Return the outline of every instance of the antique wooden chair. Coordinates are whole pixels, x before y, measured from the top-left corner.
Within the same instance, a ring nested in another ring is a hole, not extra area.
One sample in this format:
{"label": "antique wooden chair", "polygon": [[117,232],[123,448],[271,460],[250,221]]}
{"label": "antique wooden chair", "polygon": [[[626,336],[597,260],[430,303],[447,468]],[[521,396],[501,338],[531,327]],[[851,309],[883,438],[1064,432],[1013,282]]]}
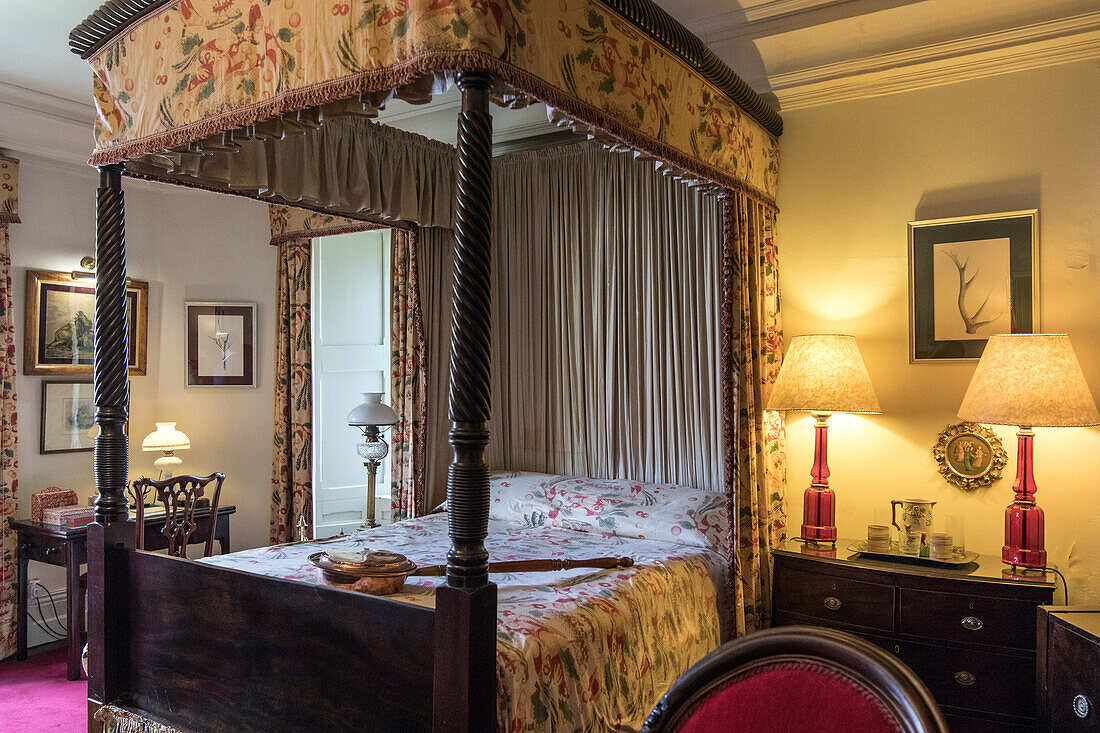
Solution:
{"label": "antique wooden chair", "polygon": [[947,733],[948,728],[932,696],[912,671],[891,654],[853,635],[834,630],[807,626],[786,626],[747,635],[723,645],[692,667],[667,691],[642,728],[643,733],[718,733],[738,731],[765,733],[805,730],[817,733]]}
{"label": "antique wooden chair", "polygon": [[[200,538],[205,536],[203,557],[211,556],[214,539],[214,529],[224,474],[215,473],[205,477],[182,475],[159,481],[148,478],[142,478],[132,483],[133,494],[140,498],[146,495],[147,490],[152,489],[156,500],[163,504],[166,515],[162,533],[167,541],[168,554],[179,557],[185,557],[190,538],[198,529]],[[194,518],[198,500],[205,498],[207,487],[214,485],[209,500],[209,516],[203,519],[204,525],[201,529]],[[136,506],[137,549],[144,550],[144,502],[139,500]]]}

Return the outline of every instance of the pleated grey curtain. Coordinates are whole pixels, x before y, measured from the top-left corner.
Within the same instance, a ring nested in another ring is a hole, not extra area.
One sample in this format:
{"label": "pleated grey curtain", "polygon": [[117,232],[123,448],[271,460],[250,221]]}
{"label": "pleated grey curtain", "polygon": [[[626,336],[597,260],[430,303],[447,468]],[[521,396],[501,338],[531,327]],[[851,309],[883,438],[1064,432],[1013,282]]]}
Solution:
{"label": "pleated grey curtain", "polygon": [[[719,198],[659,173],[652,162],[637,161],[630,154],[606,152],[592,143],[497,157],[494,168],[493,405],[488,462],[498,468],[673,483],[724,491],[719,364],[720,355],[722,206]],[[440,234],[421,236],[421,284],[429,359],[429,431],[428,486],[432,500],[443,501],[448,453],[446,397],[450,294],[449,230],[421,230]]]}
{"label": "pleated grey curtain", "polygon": [[451,297],[451,281],[453,273],[453,230],[434,227],[420,228],[417,243],[418,271],[423,322],[426,378],[426,451],[424,473],[425,506],[429,512],[445,500],[447,469],[452,457],[447,435],[450,427],[448,413],[448,381]]}

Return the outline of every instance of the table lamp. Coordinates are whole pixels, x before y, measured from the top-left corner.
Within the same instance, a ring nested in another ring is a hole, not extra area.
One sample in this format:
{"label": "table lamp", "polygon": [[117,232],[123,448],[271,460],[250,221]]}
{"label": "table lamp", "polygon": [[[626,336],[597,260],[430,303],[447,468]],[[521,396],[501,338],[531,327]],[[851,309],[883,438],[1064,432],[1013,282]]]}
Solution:
{"label": "table lamp", "polygon": [[182,460],[173,453],[178,450],[185,450],[190,448],[190,441],[187,435],[176,429],[176,422],[155,422],[156,430],[148,434],[142,441],[142,452],[162,452],[162,456],[154,461],[154,466],[160,470],[163,478],[171,478],[175,470],[182,464]]}
{"label": "table lamp", "polygon": [[815,453],[811,484],[804,493],[804,509],[801,540],[834,543],[838,535],[835,523],[835,495],[828,485],[827,444],[828,417],[834,412],[879,414],[881,410],[854,337],[847,335],[807,335],[793,337],[765,409],[776,411],[809,411],[815,418]]}
{"label": "table lamp", "polygon": [[375,484],[377,469],[388,454],[389,447],[382,437],[381,433],[398,422],[398,416],[391,407],[382,403],[383,392],[363,392],[363,401],[348,413],[347,422],[349,426],[360,427],[366,442],[356,445],[358,455],[364,460],[364,466],[367,470],[367,493],[366,528],[370,529],[379,526],[375,521]]}
{"label": "table lamp", "polygon": [[992,336],[988,341],[958,412],[959,419],[983,423],[1018,426],[1017,477],[1014,485],[1015,499],[1005,512],[1005,542],[1002,552],[1002,560],[1013,567],[1038,568],[1046,567],[1044,528],[1044,513],[1035,500],[1036,487],[1033,471],[1033,428],[1087,426],[1100,424],[1100,415],[1068,336],[1063,334],[1002,334]]}

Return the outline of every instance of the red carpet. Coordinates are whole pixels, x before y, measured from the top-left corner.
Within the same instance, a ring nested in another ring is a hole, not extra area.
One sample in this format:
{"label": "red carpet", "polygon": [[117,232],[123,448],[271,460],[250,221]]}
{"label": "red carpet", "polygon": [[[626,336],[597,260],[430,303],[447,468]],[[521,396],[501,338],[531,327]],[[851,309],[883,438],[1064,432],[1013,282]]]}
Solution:
{"label": "red carpet", "polygon": [[0,664],[0,730],[4,733],[78,733],[87,729],[87,680],[71,681],[66,680],[66,649],[62,647],[33,655],[23,662],[16,662],[13,658]]}

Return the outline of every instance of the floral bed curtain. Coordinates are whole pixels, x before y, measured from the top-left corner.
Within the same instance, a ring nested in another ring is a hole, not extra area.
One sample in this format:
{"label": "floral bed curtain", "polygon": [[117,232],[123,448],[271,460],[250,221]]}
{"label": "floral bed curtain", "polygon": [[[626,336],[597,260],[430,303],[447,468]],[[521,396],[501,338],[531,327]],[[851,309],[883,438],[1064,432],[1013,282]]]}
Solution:
{"label": "floral bed curtain", "polygon": [[392,431],[391,478],[392,513],[394,521],[419,516],[425,512],[424,472],[426,452],[425,418],[427,383],[423,321],[418,282],[417,247],[417,232],[394,229],[391,236],[391,271],[392,275],[391,322],[391,404],[400,419]]}
{"label": "floral bed curtain", "polygon": [[729,194],[724,209],[723,279],[724,283],[723,408],[726,445],[736,447],[726,452],[725,478],[730,496],[731,544],[735,551],[731,604],[735,618],[735,633],[739,635],[768,626],[771,612],[772,569],[771,550],[786,539],[786,452],[783,414],[764,411],[763,406],[778,373],[782,354],[782,333],[779,296],[777,250],[775,242],[775,210],[740,194]]}
{"label": "floral bed curtain", "polygon": [[16,348],[13,315],[11,261],[9,247],[8,224],[19,222],[17,199],[18,175],[18,161],[0,157],[0,344],[4,357],[0,365],[0,660],[9,656],[16,651],[17,563],[16,533],[8,527],[7,519],[17,514],[17,478],[16,474],[17,418],[15,385],[16,377]]}
{"label": "floral bed curtain", "polygon": [[275,326],[275,401],[272,473],[272,502],[269,540],[272,544],[312,538],[312,361],[310,299],[311,289],[311,239],[286,240],[278,244],[277,265],[277,312]]}

